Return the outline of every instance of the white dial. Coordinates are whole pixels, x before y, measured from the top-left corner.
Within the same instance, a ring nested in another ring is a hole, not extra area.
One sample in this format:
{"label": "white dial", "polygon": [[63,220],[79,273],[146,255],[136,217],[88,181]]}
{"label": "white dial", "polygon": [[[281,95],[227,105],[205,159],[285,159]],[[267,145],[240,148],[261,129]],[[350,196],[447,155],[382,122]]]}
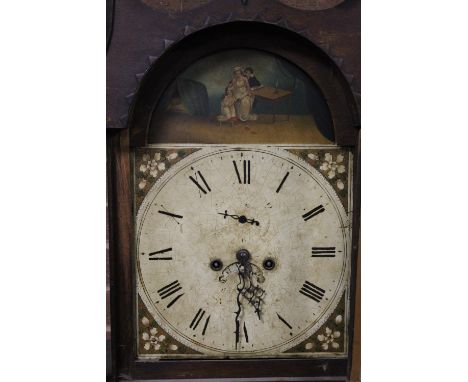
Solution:
{"label": "white dial", "polygon": [[183,159],[167,171],[148,192],[139,210],[137,218],[137,262],[139,294],[158,323],[171,335],[185,345],[209,356],[275,356],[307,338],[328,318],[341,296],[348,277],[349,223],[345,211],[333,189],[318,171],[284,149],[264,146],[244,147],[205,147]]}

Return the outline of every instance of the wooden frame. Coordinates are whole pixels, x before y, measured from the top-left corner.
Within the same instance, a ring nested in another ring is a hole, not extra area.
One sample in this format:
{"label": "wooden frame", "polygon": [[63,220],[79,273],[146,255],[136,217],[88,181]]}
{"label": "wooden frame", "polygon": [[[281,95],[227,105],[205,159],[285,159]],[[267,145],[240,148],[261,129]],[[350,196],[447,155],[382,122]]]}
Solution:
{"label": "wooden frame", "polygon": [[354,171],[355,176],[353,193],[354,197],[351,279],[351,314],[354,308],[357,251],[360,221],[360,151],[358,145],[358,112],[355,100],[344,76],[328,56],[309,41],[299,35],[271,25],[251,22],[235,22],[207,28],[188,37],[173,46],[152,66],[143,79],[130,109],[127,129],[108,131],[108,179],[111,293],[112,353],[114,375],[116,379],[136,380],[193,379],[217,379],[224,378],[244,380],[273,380],[277,379],[298,381],[331,380],[344,381],[350,372],[353,340],[353,313],[349,324],[348,358],[342,359],[321,358],[313,359],[261,359],[239,360],[179,360],[147,361],[137,360],[134,329],[135,305],[135,287],[133,255],[133,197],[131,183],[131,148],[144,146],[147,142],[148,128],[159,99],[172,80],[189,65],[204,56],[224,49],[245,48],[258,49],[275,54],[290,61],[300,67],[316,82],[327,102],[331,112],[335,134],[335,140],[338,145],[352,148],[355,154]]}

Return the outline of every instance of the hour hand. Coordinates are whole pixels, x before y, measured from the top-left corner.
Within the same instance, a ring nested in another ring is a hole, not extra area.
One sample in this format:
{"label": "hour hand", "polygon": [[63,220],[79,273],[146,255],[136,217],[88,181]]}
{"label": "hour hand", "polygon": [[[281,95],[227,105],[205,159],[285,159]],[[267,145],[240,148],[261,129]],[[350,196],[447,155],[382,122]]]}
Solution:
{"label": "hour hand", "polygon": [[259,226],[259,222],[256,220],[252,218],[250,219],[243,215],[239,215],[229,214],[228,213],[226,209],[224,213],[217,213],[224,216],[224,218],[229,217],[239,221],[239,223],[243,224],[245,223],[249,223],[252,225],[254,225]]}

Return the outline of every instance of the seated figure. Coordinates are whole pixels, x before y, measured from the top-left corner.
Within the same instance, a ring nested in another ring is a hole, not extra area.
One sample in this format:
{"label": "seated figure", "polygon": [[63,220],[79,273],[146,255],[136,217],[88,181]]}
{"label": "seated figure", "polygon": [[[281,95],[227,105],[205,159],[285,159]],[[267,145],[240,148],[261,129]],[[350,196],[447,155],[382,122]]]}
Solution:
{"label": "seated figure", "polygon": [[262,87],[263,86],[256,77],[252,68],[251,67],[247,67],[244,71],[245,78],[246,76],[251,90],[254,90]]}

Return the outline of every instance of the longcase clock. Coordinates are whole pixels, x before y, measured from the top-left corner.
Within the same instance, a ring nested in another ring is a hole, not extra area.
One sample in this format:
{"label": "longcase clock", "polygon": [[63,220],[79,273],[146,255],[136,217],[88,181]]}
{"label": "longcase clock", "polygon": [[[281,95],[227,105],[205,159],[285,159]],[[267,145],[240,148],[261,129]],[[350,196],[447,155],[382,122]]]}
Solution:
{"label": "longcase clock", "polygon": [[[308,38],[287,28],[262,21],[260,16],[247,21],[238,21],[232,19],[197,29],[185,24],[184,35],[176,42],[165,40],[165,50],[159,57],[153,56],[146,71],[137,75],[138,87],[127,97],[131,103],[121,128],[109,130],[108,141],[112,313],[113,378],[130,380],[207,379],[271,380],[289,378],[296,380],[347,380],[352,364],[356,265],[359,224],[359,188],[358,103],[349,78],[326,51]],[[170,21],[176,24],[190,15],[196,20],[205,13],[222,11],[216,5],[202,3],[170,10]],[[143,21],[163,11],[155,3],[144,1],[140,9]],[[245,16],[256,10],[246,2],[224,2]],[[296,7],[279,2],[272,8],[285,15],[298,14]],[[333,12],[345,6],[330,4],[329,27],[333,29]],[[114,95],[110,95],[109,124],[116,123],[112,118]],[[312,20],[315,10],[311,10],[301,20]],[[351,14],[357,9],[347,5]]]}

